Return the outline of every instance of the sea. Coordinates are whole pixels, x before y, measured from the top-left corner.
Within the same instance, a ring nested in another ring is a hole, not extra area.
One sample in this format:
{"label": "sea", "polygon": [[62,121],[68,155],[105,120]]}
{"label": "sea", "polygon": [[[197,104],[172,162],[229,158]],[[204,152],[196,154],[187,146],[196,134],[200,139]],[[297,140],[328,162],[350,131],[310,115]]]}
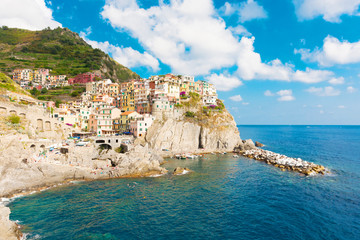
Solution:
{"label": "sea", "polygon": [[272,239],[281,240],[296,239],[319,239],[360,240],[360,126],[245,126],[239,125],[241,139],[250,138],[265,144],[265,149],[324,165],[331,170],[331,175],[308,177],[289,171],[282,172],[278,168],[247,158],[234,158],[232,154],[206,155],[202,158],[185,160],[167,159],[165,166],[171,173],[176,166],[189,167],[194,172],[176,177],[170,174],[158,177],[118,179],[87,182],[78,182],[72,185],[60,187],[16,199],[9,204],[12,212],[11,219],[19,221],[27,239],[189,239]]}

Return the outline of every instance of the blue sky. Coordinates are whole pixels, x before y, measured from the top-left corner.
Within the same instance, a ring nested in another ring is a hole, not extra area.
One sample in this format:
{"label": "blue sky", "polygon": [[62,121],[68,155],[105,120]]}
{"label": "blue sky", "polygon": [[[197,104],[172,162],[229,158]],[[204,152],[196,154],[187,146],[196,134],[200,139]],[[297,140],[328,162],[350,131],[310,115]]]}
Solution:
{"label": "blue sky", "polygon": [[168,73],[195,75],[198,80],[207,80],[216,85],[220,98],[224,100],[226,105],[238,124],[360,124],[360,30],[360,0],[246,0],[242,1],[198,0],[165,0],[161,1],[137,0],[34,0],[5,0],[4,8],[0,10],[0,25],[32,29],[61,26],[77,32],[90,44],[108,53],[116,60],[146,78],[152,75]]}

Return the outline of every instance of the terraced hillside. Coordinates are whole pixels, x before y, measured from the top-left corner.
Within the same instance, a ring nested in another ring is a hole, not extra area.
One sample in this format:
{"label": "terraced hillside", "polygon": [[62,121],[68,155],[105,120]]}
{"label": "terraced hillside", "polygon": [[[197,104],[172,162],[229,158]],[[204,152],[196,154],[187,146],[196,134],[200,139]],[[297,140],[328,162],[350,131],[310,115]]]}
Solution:
{"label": "terraced hillside", "polygon": [[139,75],[115,61],[108,55],[98,49],[94,49],[75,33],[66,28],[46,29],[39,31],[33,31],[21,29],[2,27],[0,30],[0,71],[4,72],[9,75],[15,68],[47,68],[52,69],[52,74],[56,75],[60,75],[64,74],[70,77],[83,73],[91,71],[100,72],[106,78],[110,78],[117,82],[121,82],[130,79],[139,78]]}

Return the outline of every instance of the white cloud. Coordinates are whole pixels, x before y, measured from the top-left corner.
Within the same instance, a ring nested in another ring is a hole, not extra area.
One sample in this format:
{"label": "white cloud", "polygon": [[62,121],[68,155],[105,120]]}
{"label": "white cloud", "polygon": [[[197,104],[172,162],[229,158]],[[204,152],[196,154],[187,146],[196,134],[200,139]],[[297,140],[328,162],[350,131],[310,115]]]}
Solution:
{"label": "white cloud", "polygon": [[0,13],[0,26],[6,26],[11,27],[22,28],[32,30],[40,30],[48,27],[52,28],[61,27],[61,24],[53,19],[52,13],[51,9],[47,7],[44,0],[2,0],[1,4]]}
{"label": "white cloud", "polygon": [[242,105],[249,105],[249,102],[242,102]]}
{"label": "white cloud", "polygon": [[[255,53],[254,44],[255,37],[247,37],[244,28],[238,26],[227,28],[224,20],[217,15],[211,0],[199,0],[195,1],[189,0],[173,0],[168,4],[161,2],[159,6],[154,6],[147,9],[141,8],[135,0],[127,0],[123,1],[107,0],[101,15],[110,22],[112,26],[120,31],[125,31],[138,40],[144,49],[163,63],[170,66],[172,71],[184,74],[199,75],[207,75],[214,71],[237,67],[235,74],[237,78],[231,82],[237,87],[241,84],[239,79],[248,80],[267,80],[298,81],[306,83],[314,83],[329,80],[333,73],[328,71],[306,69],[306,71],[295,71],[293,65],[282,63],[278,58],[268,62],[263,62],[259,53]],[[230,86],[221,87],[219,75],[211,75],[214,83],[225,91],[230,90]],[[232,5],[226,4],[224,11],[230,14]],[[246,4],[254,4],[254,1],[247,1]],[[242,34],[240,40],[238,34]]]}
{"label": "white cloud", "polygon": [[348,15],[359,15],[359,8],[360,0],[331,0],[327,1],[321,0],[293,0],[296,9],[296,13],[299,20],[303,21],[304,20],[308,20],[313,19],[317,17],[322,16],[325,21],[332,22],[341,22],[340,17],[345,14]]}
{"label": "white cloud", "polygon": [[339,85],[344,84],[345,80],[344,77],[340,77],[338,78],[333,78],[329,80],[329,83],[333,85]]}
{"label": "white cloud", "polygon": [[242,85],[242,82],[236,77],[228,75],[220,74],[211,74],[211,75],[206,77],[206,78],[210,83],[214,84],[217,90],[220,91],[228,91],[233,89]]}
{"label": "white cloud", "polygon": [[303,71],[297,70],[293,75],[293,77],[292,77],[294,81],[298,81],[306,83],[317,83],[328,80],[332,75],[333,77],[333,72],[324,70],[313,70],[308,68],[307,67],[305,71]]}
{"label": "white cloud", "polygon": [[339,105],[338,108],[340,109],[342,109],[347,108],[343,105]]}
{"label": "white cloud", "polygon": [[266,90],[264,93],[265,96],[274,96],[275,94],[270,91],[271,90]]}
{"label": "white cloud", "polygon": [[324,105],[319,105],[321,104],[315,106],[318,108],[322,108],[323,106]]}
{"label": "white cloud", "polygon": [[256,19],[262,19],[267,18],[267,14],[263,7],[259,5],[256,1],[252,0],[248,0],[246,1],[241,3],[237,3],[231,4],[227,2],[224,5],[220,10],[225,16],[230,16],[234,14],[237,14],[239,18],[239,21],[243,23],[243,22],[250,21]]}
{"label": "white cloud", "polygon": [[237,102],[239,102],[243,100],[241,96],[240,95],[237,95],[229,97],[230,100]]}
{"label": "white cloud", "polygon": [[158,60],[148,53],[147,52],[141,53],[137,51],[130,47],[124,48],[112,45],[108,41],[104,42],[99,42],[90,40],[85,37],[91,32],[91,28],[87,28],[87,33],[81,32],[80,35],[85,41],[93,47],[100,49],[105,52],[110,54],[116,61],[125,66],[130,68],[135,67],[140,67],[144,66],[152,69],[152,71],[159,71],[159,64]]}
{"label": "white cloud", "polygon": [[311,87],[305,91],[320,96],[336,96],[340,95],[341,92],[340,91],[336,89],[331,86],[328,86],[323,88],[321,87],[317,88],[315,87]]}
{"label": "white cloud", "polygon": [[295,97],[291,94],[293,94],[292,91],[293,90],[281,90],[276,93],[276,94],[281,97],[278,98],[278,101],[291,101],[295,100]]}
{"label": "white cloud", "polygon": [[324,110],[320,110],[319,112],[320,114],[324,114],[325,113]]}
{"label": "white cloud", "polygon": [[241,25],[237,25],[236,27],[231,27],[231,26],[227,28],[233,33],[231,34],[236,35],[249,37],[253,35],[249,32],[248,31],[245,27]]}
{"label": "white cloud", "polygon": [[352,93],[356,92],[358,90],[354,88],[355,87],[350,86],[348,87],[347,88],[347,92]]}
{"label": "white cloud", "polygon": [[345,40],[341,41],[336,38],[331,36],[327,36],[324,40],[322,49],[316,48],[312,51],[309,49],[303,49],[295,50],[295,53],[299,53],[301,55],[301,59],[305,61],[316,62],[323,66],[332,66],[338,64],[347,64],[356,63],[360,62],[360,41],[352,43]]}
{"label": "white cloud", "polygon": [[273,60],[268,63],[264,63],[262,62],[260,54],[255,52],[253,46],[255,38],[253,37],[249,38],[243,37],[240,42],[241,48],[239,52],[238,60],[237,64],[238,68],[238,74],[242,79],[247,80],[251,80],[255,79],[262,80],[269,80],[292,81],[297,81],[307,83],[316,83],[328,80],[333,74],[333,72],[324,70],[315,70],[308,68],[304,71],[297,70],[295,71],[293,70],[293,66],[288,64],[284,64],[278,59]]}
{"label": "white cloud", "polygon": [[221,18],[215,17],[215,10],[211,0],[202,0],[194,1],[190,0],[178,1],[171,1],[170,4],[162,4],[146,9],[140,8],[135,0],[120,1],[108,0],[101,14],[104,19],[108,19],[112,26],[121,30],[128,31],[132,37],[138,39],[142,46],[163,62],[171,67],[173,72],[179,72],[183,74],[192,74],[196,75],[207,74],[212,70],[232,66],[236,63],[236,58],[239,46],[238,41],[226,27],[225,23]]}

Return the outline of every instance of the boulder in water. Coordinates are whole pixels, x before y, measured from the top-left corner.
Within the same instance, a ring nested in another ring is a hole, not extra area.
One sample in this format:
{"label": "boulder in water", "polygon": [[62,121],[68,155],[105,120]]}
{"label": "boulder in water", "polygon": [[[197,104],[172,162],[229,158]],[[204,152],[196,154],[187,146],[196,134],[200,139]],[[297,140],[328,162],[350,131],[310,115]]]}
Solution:
{"label": "boulder in water", "polygon": [[256,148],[257,147],[264,147],[264,144],[261,143],[257,141],[255,143]]}
{"label": "boulder in water", "polygon": [[187,173],[191,171],[190,169],[185,167],[185,168],[180,167],[176,167],[173,172],[173,175],[182,175]]}

